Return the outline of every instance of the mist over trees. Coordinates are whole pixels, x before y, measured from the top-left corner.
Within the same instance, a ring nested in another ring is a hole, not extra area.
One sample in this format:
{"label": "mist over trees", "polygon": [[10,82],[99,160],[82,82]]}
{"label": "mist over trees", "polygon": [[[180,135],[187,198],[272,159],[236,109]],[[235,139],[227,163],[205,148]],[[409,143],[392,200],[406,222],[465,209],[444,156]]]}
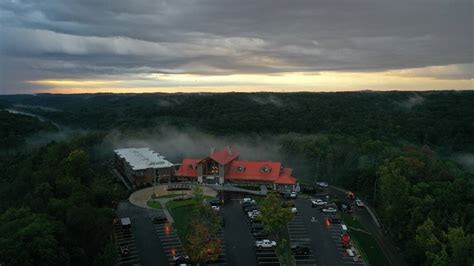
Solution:
{"label": "mist over trees", "polygon": [[[474,154],[474,92],[383,92],[359,92],[361,93],[226,94],[50,95],[30,95],[0,96],[2,107],[31,112],[67,128],[85,130],[84,136],[51,143],[41,148],[2,157],[0,179],[0,258],[16,256],[8,265],[29,265],[30,261],[44,261],[44,265],[72,265],[103,264],[110,260],[111,201],[120,198],[121,189],[109,175],[104,164],[112,153],[113,144],[149,145],[166,155],[174,151],[173,158],[207,152],[210,145],[236,144],[243,149],[242,155],[249,154],[283,161],[284,165],[294,169],[294,175],[304,184],[325,181],[351,190],[375,208],[388,236],[397,246],[410,265],[471,265],[474,261],[474,174],[456,160],[459,154],[470,155]],[[10,149],[32,135],[41,137],[41,132],[58,130],[49,122],[0,111],[1,149]],[[42,239],[33,239],[35,244],[45,240],[43,253],[38,254],[33,246],[21,242],[24,236],[35,235],[38,230]],[[58,250],[53,257],[44,257],[53,249]],[[23,245],[27,247],[21,254],[15,250]],[[20,227],[29,229],[20,232]]]}

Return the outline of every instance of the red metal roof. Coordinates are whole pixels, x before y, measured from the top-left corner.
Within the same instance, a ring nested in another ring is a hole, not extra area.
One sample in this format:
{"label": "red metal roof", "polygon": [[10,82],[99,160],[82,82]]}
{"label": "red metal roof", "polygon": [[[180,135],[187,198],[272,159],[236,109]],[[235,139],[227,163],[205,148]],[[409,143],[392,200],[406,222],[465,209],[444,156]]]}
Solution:
{"label": "red metal roof", "polygon": [[280,162],[249,161],[248,161],[233,161],[228,167],[225,176],[225,178],[237,180],[248,180],[269,181],[273,181],[278,179],[280,171],[281,166]]}
{"label": "red metal roof", "polygon": [[202,160],[196,159],[183,159],[182,163],[180,167],[175,174],[177,176],[193,177],[197,177],[197,169],[196,164]]}
{"label": "red metal roof", "polygon": [[284,168],[281,174],[277,180],[274,182],[278,184],[288,185],[292,185],[296,184],[296,178],[291,175],[292,173],[292,169],[290,168]]}
{"label": "red metal roof", "polygon": [[[286,185],[292,185],[296,184],[296,178],[292,176],[292,168],[281,168],[281,162],[249,161],[241,161],[235,160],[239,155],[237,151],[233,151],[228,147],[223,148],[223,149],[216,151],[206,158],[210,158],[225,166],[225,179],[240,181],[260,181]],[[196,165],[204,160],[194,159],[184,159],[179,169],[175,174],[176,176],[197,177],[198,174]]]}
{"label": "red metal roof", "polygon": [[239,156],[239,152],[235,151],[232,151],[230,147],[227,146],[219,150],[214,151],[209,157],[217,162],[222,165],[226,165],[227,164],[238,157]]}

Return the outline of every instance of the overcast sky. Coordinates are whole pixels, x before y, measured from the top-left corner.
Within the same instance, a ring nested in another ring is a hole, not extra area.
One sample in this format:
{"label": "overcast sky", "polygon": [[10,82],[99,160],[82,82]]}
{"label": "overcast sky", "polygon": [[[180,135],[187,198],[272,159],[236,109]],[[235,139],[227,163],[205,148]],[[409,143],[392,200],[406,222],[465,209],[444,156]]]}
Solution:
{"label": "overcast sky", "polygon": [[173,0],[168,1],[148,0],[0,0],[0,93],[73,92],[210,91],[286,91],[385,90],[473,89],[473,5],[471,0],[399,0],[297,1],[257,0],[213,1]]}

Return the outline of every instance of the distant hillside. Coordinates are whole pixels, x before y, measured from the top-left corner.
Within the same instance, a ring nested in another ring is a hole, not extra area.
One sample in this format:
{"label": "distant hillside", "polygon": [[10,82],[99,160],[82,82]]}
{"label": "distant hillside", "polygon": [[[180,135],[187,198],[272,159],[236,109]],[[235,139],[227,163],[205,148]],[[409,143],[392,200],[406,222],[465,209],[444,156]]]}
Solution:
{"label": "distant hillside", "polygon": [[21,104],[25,106],[40,106],[62,110],[53,112],[39,108],[29,110],[60,124],[78,128],[107,130],[116,128],[121,129],[143,129],[166,125],[196,127],[210,133],[223,135],[257,133],[275,134],[293,132],[305,134],[330,133],[350,135],[359,138],[370,138],[399,143],[407,142],[442,147],[450,151],[474,151],[474,109],[471,105],[474,101],[474,91],[447,91],[443,92],[360,92],[334,93],[267,93],[191,94],[98,94],[76,95],[55,95],[51,94],[0,96],[0,99],[13,104]]}
{"label": "distant hillside", "polygon": [[0,111],[0,150],[10,149],[14,149],[19,147],[24,142],[25,138],[32,135],[36,133],[48,131],[54,131],[58,129],[52,124],[48,122],[44,122],[34,117],[26,115],[19,114],[15,114],[5,111]]}

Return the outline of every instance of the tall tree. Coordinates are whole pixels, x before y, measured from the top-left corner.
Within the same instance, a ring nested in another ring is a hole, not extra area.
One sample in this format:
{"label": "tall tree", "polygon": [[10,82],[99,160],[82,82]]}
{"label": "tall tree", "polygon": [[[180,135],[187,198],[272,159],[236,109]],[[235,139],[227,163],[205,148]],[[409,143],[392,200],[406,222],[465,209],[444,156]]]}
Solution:
{"label": "tall tree", "polygon": [[284,207],[281,199],[279,195],[273,192],[267,194],[267,196],[261,206],[261,216],[258,218],[263,222],[264,230],[272,234],[276,234],[278,237],[281,230],[286,228],[288,223],[292,220],[293,215],[289,209]]}
{"label": "tall tree", "polygon": [[36,265],[67,265],[67,258],[63,248],[58,240],[58,228],[55,222],[51,220],[45,215],[32,213],[29,209],[10,209],[0,216],[0,263],[5,263],[5,265],[31,266]]}

